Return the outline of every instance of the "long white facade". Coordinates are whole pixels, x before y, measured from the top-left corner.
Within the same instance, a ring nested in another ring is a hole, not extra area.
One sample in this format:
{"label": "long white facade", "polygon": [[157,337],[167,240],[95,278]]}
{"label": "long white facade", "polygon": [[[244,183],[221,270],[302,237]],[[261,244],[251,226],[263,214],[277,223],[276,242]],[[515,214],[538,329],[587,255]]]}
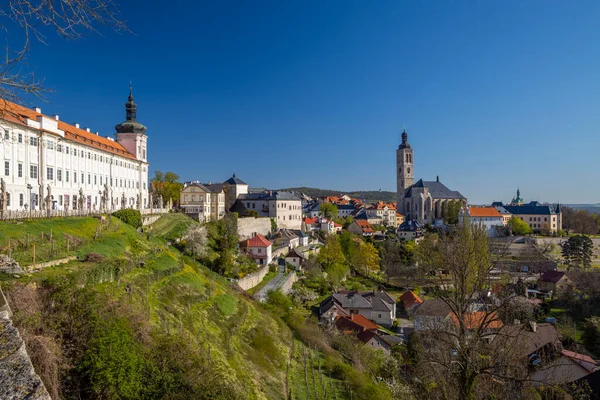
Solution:
{"label": "long white facade", "polygon": [[[92,210],[111,210],[128,207],[137,208],[148,207],[148,182],[147,137],[144,133],[127,132],[116,134],[116,139],[102,137],[78,126],[61,122],[58,116],[50,117],[42,114],[40,109],[31,110],[5,101],[0,108],[0,158],[1,162],[0,177],[4,183],[6,195],[6,211],[49,209],[54,210],[73,210],[77,209]],[[135,105],[130,94],[130,102]]]}

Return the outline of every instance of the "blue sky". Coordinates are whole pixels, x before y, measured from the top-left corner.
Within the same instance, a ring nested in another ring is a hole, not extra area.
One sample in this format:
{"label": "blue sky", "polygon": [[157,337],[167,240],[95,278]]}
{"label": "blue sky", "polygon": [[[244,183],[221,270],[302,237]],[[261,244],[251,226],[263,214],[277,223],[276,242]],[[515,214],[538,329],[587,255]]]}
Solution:
{"label": "blue sky", "polygon": [[46,96],[50,104],[42,104],[42,110],[106,135],[114,134],[114,125],[122,121],[129,81],[133,82],[139,120],[148,127],[150,169],[172,170],[186,180],[222,181],[234,172],[254,187],[308,186],[341,190],[395,190],[395,153],[404,124],[415,152],[415,177],[433,180],[438,173],[443,183],[477,203],[511,199],[518,186],[526,200],[573,202],[600,202],[600,180],[594,167],[600,145],[600,1],[525,1],[257,1],[187,2],[175,0],[152,8],[147,1],[122,1],[121,12],[134,34],[119,34],[109,31],[68,42],[50,34],[47,45],[33,44],[29,63],[54,91]]}

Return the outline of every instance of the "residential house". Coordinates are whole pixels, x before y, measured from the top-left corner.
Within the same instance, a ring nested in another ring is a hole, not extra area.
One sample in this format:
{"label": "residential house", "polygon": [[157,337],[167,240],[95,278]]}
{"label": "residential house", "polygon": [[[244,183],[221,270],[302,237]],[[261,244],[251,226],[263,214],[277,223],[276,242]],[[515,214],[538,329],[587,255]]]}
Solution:
{"label": "residential house", "polygon": [[242,202],[246,210],[255,210],[260,216],[272,218],[276,221],[278,227],[292,229],[300,229],[302,224],[302,203],[300,198],[290,192],[282,191],[265,191],[258,193],[250,193],[238,195],[236,202]]}
{"label": "residential house", "polygon": [[236,174],[234,172],[233,176],[224,182],[223,183],[223,188],[225,195],[225,206],[226,210],[230,210],[237,198],[248,193],[249,191],[249,185],[240,179],[236,177]]}
{"label": "residential house", "polygon": [[309,235],[304,231],[300,229],[296,230],[293,230],[293,231],[299,239],[299,246],[308,246],[309,244]]}
{"label": "residential house", "polygon": [[322,302],[319,309],[319,315],[322,316],[336,303],[339,307],[349,314],[360,314],[366,318],[380,325],[391,327],[396,317],[396,300],[384,291],[374,292],[341,291],[333,294]]}
{"label": "residential house", "polygon": [[304,212],[305,215],[310,218],[317,218],[321,215],[320,208],[322,203],[316,202],[308,207]]}
{"label": "residential house", "polygon": [[255,233],[253,237],[243,242],[242,243],[242,247],[250,258],[254,259],[258,265],[267,265],[271,263],[272,259],[272,243],[259,233]]}
{"label": "residential house", "polygon": [[398,225],[397,234],[398,238],[402,240],[417,240],[424,235],[424,230],[422,226],[418,221],[414,220],[405,220],[399,227]]}
{"label": "residential house", "polygon": [[480,226],[486,230],[488,237],[497,237],[497,229],[504,226],[503,221],[503,215],[494,207],[480,207],[468,206],[461,208],[459,215],[459,224],[463,224],[468,220],[471,224]]}
{"label": "residential house", "polygon": [[380,350],[389,355],[392,345],[399,343],[400,339],[396,340],[392,339],[390,335],[384,335],[375,324],[360,314],[348,315],[338,316],[335,321],[335,326],[345,334],[350,335],[356,335],[357,339],[359,340],[369,347],[376,350]]}
{"label": "residential house", "polygon": [[225,213],[225,195],[222,184],[203,184],[197,181],[185,182],[183,188],[180,193],[180,207],[183,213],[201,222],[215,221],[224,217]]}
{"label": "residential house", "polygon": [[400,226],[404,221],[405,220],[405,216],[402,214],[396,211],[396,227]]}
{"label": "residential house", "polygon": [[278,229],[273,233],[271,233],[267,238],[274,243],[275,247],[278,247],[284,245],[292,249],[300,245],[300,239],[294,230],[286,229]]}
{"label": "residential house", "polygon": [[352,204],[337,204],[338,212],[338,218],[345,218],[349,216],[354,212],[355,208]]}
{"label": "residential house", "polygon": [[348,226],[348,230],[349,232],[364,236],[372,236],[375,231],[374,230],[368,221],[364,220],[355,220]]}
{"label": "residential house", "polygon": [[286,264],[290,264],[294,266],[296,270],[300,270],[305,260],[305,259],[304,255],[295,248],[292,248],[285,257],[285,260]]}
{"label": "residential house", "polygon": [[539,280],[539,286],[542,291],[551,291],[554,293],[568,293],[572,292],[575,287],[574,281],[570,278],[566,272],[553,270],[546,270],[541,276]]}
{"label": "residential house", "polygon": [[319,218],[317,217],[304,217],[302,221],[302,230],[306,231],[307,232],[315,231],[319,230],[320,226],[318,222]]}
{"label": "residential house", "polygon": [[543,365],[532,373],[531,380],[536,384],[551,384],[560,385],[578,380],[598,370],[599,366],[597,362],[589,356],[562,349],[557,357]]}
{"label": "residential house", "polygon": [[381,220],[381,225],[394,227],[397,227],[396,222],[396,208],[388,207],[388,205],[382,202],[378,202],[365,208],[365,212],[367,216],[367,219],[376,219]]}
{"label": "residential house", "polygon": [[416,294],[411,290],[409,290],[401,295],[400,300],[402,303],[405,312],[410,316],[412,315],[417,307],[423,303],[423,300]]}

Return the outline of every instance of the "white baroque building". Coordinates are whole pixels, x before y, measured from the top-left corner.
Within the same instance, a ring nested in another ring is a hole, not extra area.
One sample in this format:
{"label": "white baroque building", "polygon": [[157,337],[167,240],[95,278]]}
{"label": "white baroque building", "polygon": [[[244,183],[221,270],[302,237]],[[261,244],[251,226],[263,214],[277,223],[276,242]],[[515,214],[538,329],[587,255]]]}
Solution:
{"label": "white baroque building", "polygon": [[126,106],[126,120],[116,126],[116,139],[101,136],[75,124],[68,124],[61,121],[58,115],[50,116],[44,115],[39,108],[31,109],[0,99],[0,175],[6,195],[6,211],[51,209],[56,210],[112,210],[128,207],[141,209],[149,206],[148,199],[148,172],[146,127],[136,121],[136,106],[131,91]]}

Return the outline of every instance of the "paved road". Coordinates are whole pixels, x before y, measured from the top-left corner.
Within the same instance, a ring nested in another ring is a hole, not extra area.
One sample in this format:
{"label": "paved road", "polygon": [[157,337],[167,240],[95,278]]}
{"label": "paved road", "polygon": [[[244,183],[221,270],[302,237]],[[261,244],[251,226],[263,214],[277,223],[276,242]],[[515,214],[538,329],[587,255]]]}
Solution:
{"label": "paved road", "polygon": [[279,267],[279,274],[275,277],[262,288],[259,292],[255,294],[254,298],[263,303],[266,299],[268,292],[277,288],[281,283],[285,277],[284,271],[284,267]]}

